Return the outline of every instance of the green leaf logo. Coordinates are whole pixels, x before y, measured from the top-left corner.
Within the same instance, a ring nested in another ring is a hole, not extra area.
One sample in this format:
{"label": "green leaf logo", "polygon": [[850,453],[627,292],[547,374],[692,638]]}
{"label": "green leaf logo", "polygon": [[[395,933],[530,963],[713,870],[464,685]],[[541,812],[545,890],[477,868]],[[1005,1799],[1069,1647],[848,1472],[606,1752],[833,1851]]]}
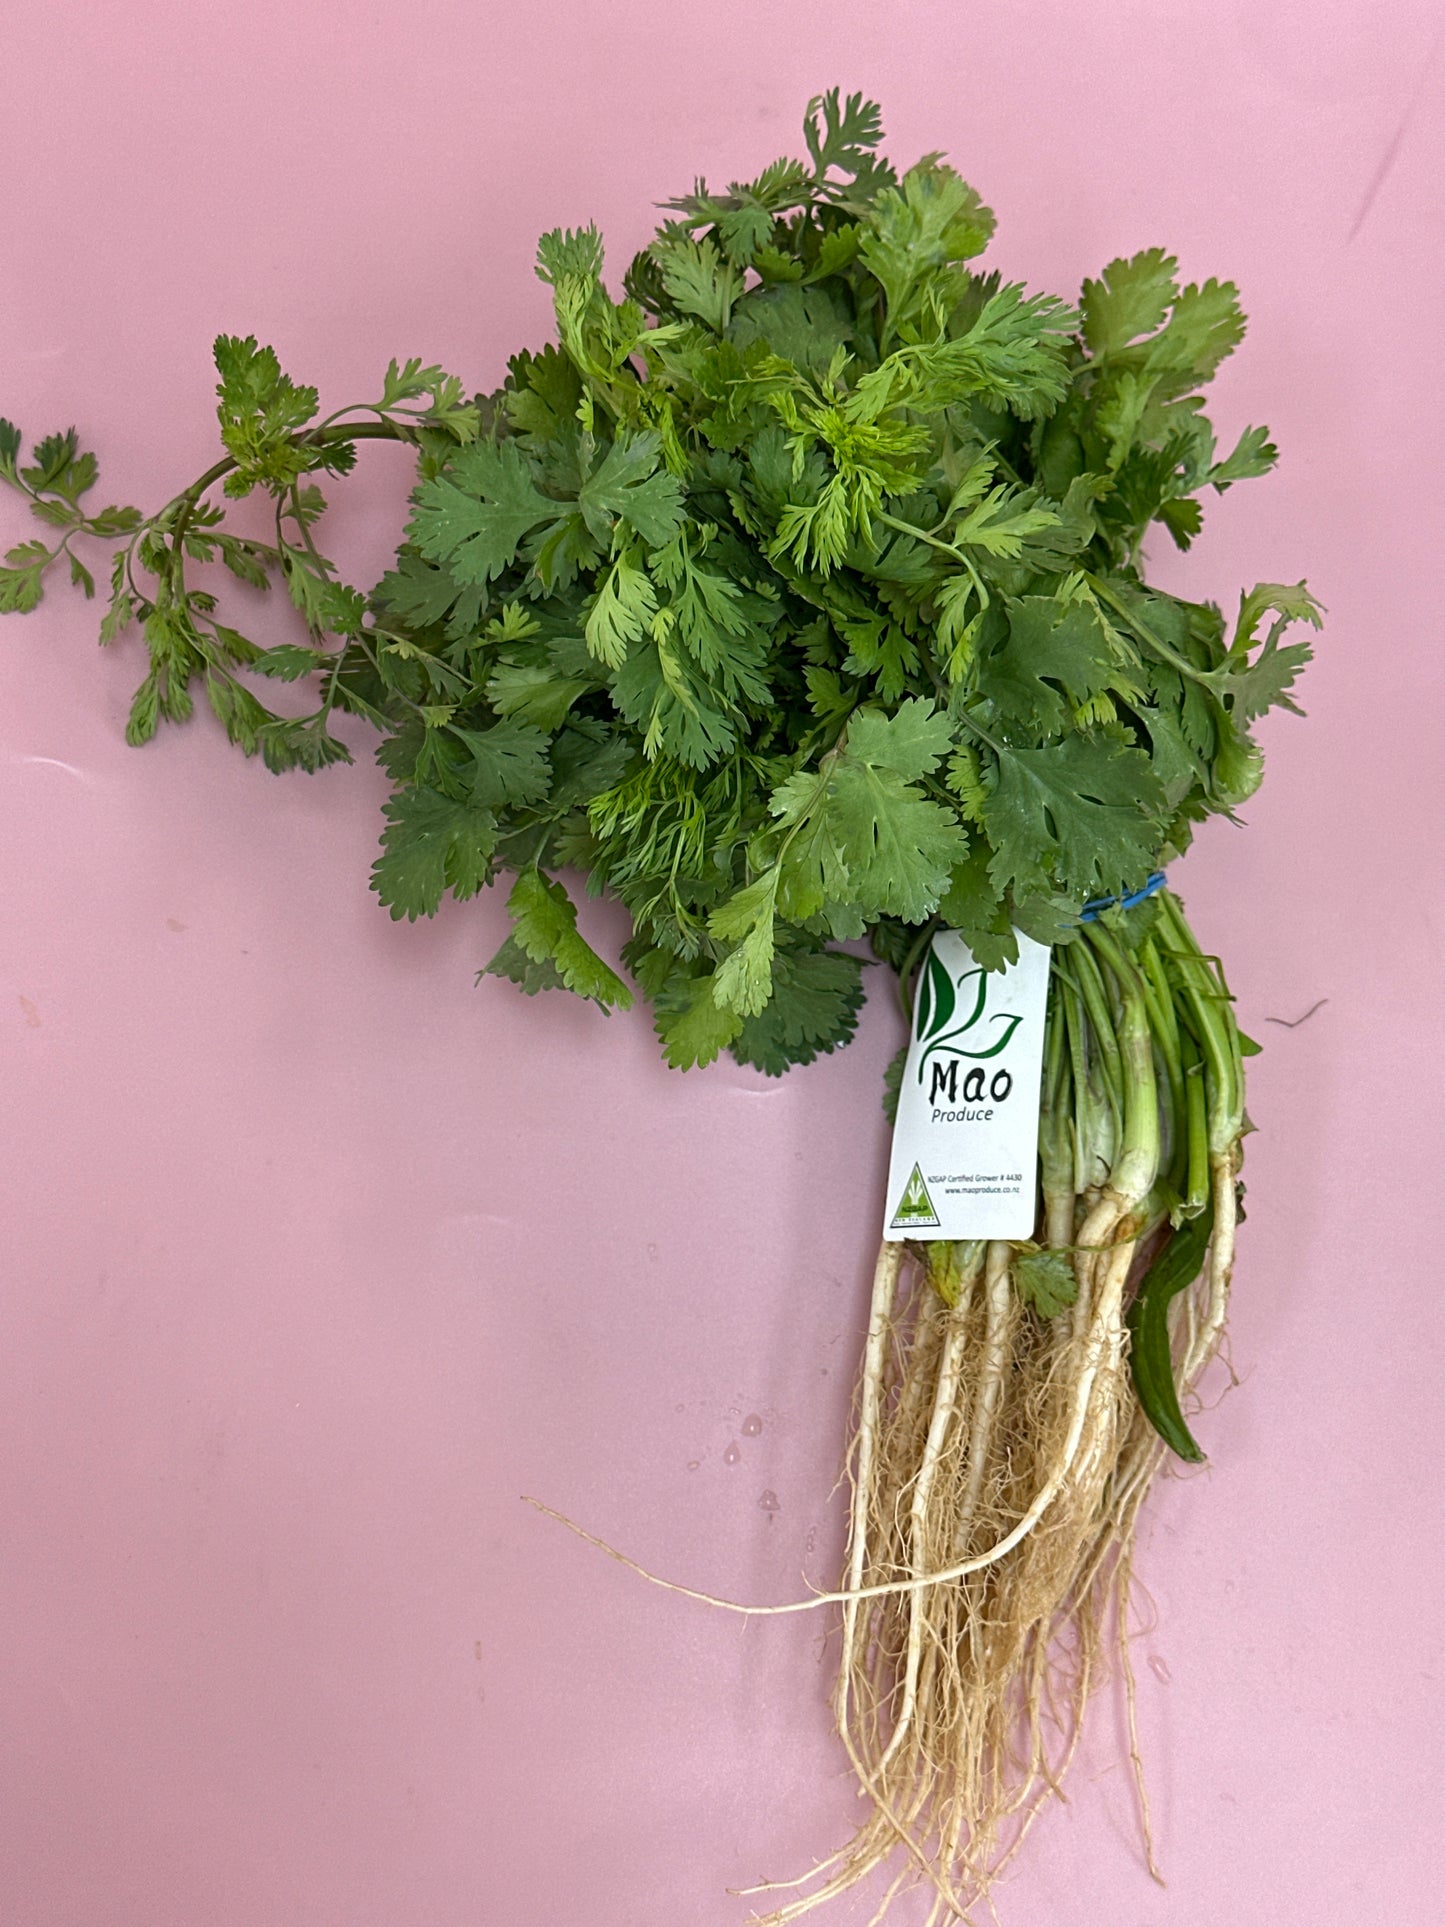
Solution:
{"label": "green leaf logo", "polygon": [[[918,1080],[921,1085],[929,1061],[938,1053],[977,1061],[994,1058],[1006,1049],[1023,1020],[1020,1015],[1000,1012],[986,1013],[989,991],[989,973],[978,965],[957,980],[931,947],[919,984],[915,1025],[916,1041],[927,1046],[919,1055]],[[980,1039],[987,1035],[988,1027],[1004,1026],[983,1048],[969,1048],[958,1040],[976,1030]],[[954,1022],[962,1008],[971,1004],[967,1015]]]}
{"label": "green leaf logo", "polygon": [[931,946],[919,982],[915,1035],[921,1043],[947,1026],[956,1007],[956,992],[952,976]]}

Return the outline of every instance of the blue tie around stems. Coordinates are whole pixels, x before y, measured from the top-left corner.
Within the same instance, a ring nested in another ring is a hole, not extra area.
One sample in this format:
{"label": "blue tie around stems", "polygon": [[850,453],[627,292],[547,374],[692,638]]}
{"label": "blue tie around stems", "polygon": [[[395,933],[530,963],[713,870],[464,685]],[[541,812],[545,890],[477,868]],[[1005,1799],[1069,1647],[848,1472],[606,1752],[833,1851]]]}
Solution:
{"label": "blue tie around stems", "polygon": [[1164,886],[1166,879],[1164,871],[1159,870],[1152,873],[1143,885],[1131,893],[1121,896],[1105,896],[1087,901],[1080,912],[1079,922],[1095,921],[1103,911],[1115,906],[1128,909],[1143,901]]}

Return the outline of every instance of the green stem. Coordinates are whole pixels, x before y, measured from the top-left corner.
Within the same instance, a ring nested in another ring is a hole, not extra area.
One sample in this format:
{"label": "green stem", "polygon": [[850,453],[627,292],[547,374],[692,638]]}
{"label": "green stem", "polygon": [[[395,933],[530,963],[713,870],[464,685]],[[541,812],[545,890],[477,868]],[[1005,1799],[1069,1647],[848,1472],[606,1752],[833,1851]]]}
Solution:
{"label": "green stem", "polygon": [[1157,947],[1150,936],[1141,947],[1138,959],[1151,996],[1151,1018],[1155,1031],[1156,1052],[1164,1068],[1169,1097],[1169,1183],[1176,1196],[1182,1195],[1186,1180],[1188,1149],[1188,1122],[1186,1080],[1182,1041],[1174,1001]]}
{"label": "green stem", "polygon": [[1243,1087],[1242,1062],[1231,1002],[1211,965],[1201,952],[1172,892],[1160,891],[1162,922],[1169,940],[1169,954],[1204,1061],[1209,1097],[1209,1144],[1212,1155],[1221,1156],[1230,1151],[1243,1128]]}
{"label": "green stem", "polygon": [[[399,422],[384,418],[378,421],[351,423],[327,423],[314,430],[303,431],[289,438],[291,447],[312,447],[366,440],[386,440],[416,443],[416,435]],[[180,546],[191,517],[205,494],[216,484],[241,466],[238,459],[228,456],[211,467],[188,488],[170,502],[145,526],[158,527],[173,511],[177,511],[177,523],[170,532],[173,545]]]}
{"label": "green stem", "polygon": [[1045,1222],[1054,1243],[1053,1229],[1067,1225],[1065,1236],[1072,1236],[1075,1162],[1070,1123],[1073,1107],[1072,1076],[1065,1000],[1067,993],[1061,979],[1055,973],[1046,1014],[1045,1055],[1039,1146],[1041,1183],[1045,1206]]}
{"label": "green stem", "polygon": [[1125,1101],[1124,1078],[1114,1020],[1105,986],[1097,963],[1086,941],[1073,946],[1074,954],[1070,960],[1075,968],[1078,986],[1091,1029],[1097,1061],[1118,1123],[1123,1126]]}
{"label": "green stem", "polygon": [[1210,678],[1207,672],[1201,671],[1156,634],[1110,587],[1106,581],[1088,571],[1083,576],[1096,597],[1107,604],[1118,615],[1144,645],[1187,678],[1210,687]]}
{"label": "green stem", "polygon": [[1174,1017],[1173,1002],[1165,985],[1163,993],[1149,969],[1142,947],[1139,956],[1129,956],[1104,923],[1098,920],[1088,926],[1088,942],[1098,949],[1121,986],[1142,997],[1147,1012],[1157,1061],[1162,1067],[1168,1097],[1162,1108],[1166,1129],[1164,1150],[1170,1158],[1169,1174],[1178,1186],[1184,1179],[1183,1153],[1186,1128],[1184,1076],[1179,1054],[1178,1027]]}
{"label": "green stem", "polygon": [[1186,1173],[1181,1216],[1196,1217],[1208,1204],[1211,1193],[1211,1173],[1206,1084],[1203,1064],[1201,1060],[1191,1067],[1186,1079]]}
{"label": "green stem", "polygon": [[1111,1166],[1118,1137],[1119,1120],[1111,1096],[1102,1080],[1097,1049],[1091,1052],[1091,1029],[1078,983],[1063,959],[1068,953],[1056,953],[1055,966],[1067,1028],[1073,1100],[1074,1190],[1080,1197],[1097,1186]]}
{"label": "green stem", "polygon": [[1118,1041],[1125,1086],[1124,1121],[1120,1151],[1110,1175],[1109,1188],[1130,1213],[1150,1194],[1158,1172],[1161,1148],[1157,1081],[1154,1067],[1152,1034],[1144,996],[1132,987],[1125,991],[1118,1029]]}
{"label": "green stem", "polygon": [[[956,547],[917,527],[880,510],[876,514],[875,519],[898,532],[923,542],[947,556],[973,573],[971,564],[965,554]],[[974,579],[977,587],[977,578],[975,574]]]}

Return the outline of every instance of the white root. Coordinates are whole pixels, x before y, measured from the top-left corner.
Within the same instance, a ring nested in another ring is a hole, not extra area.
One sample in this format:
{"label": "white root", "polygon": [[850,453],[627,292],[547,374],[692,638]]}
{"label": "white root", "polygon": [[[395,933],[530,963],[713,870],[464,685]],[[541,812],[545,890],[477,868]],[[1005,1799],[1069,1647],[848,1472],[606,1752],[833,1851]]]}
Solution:
{"label": "white root", "polygon": [[[747,1617],[776,1617],[841,1605],[842,1658],[832,1707],[867,1813],[852,1840],[796,1881],[769,1883],[751,1893],[793,1891],[755,1927],[785,1927],[875,1877],[884,1897],[869,1927],[878,1927],[906,1887],[927,1887],[926,1927],[976,1919],[1074,1757],[1090,1690],[1116,1645],[1122,1658],[1129,1739],[1149,1868],[1155,1870],[1127,1643],[1132,1546],[1138,1511],[1165,1450],[1128,1385],[1126,1305],[1144,1223],[1159,1224],[1160,1155],[1170,1136],[1150,1108],[1162,1077],[1136,1002],[1121,1018],[1128,1099],[1117,1136],[1074,1172],[1086,1190],[1044,1194],[1044,1236],[1050,1249],[1070,1253],[1077,1290],[1071,1310],[1043,1319],[1015,1275],[1018,1246],[1001,1240],[936,1251],[926,1264],[915,1247],[885,1242],[875,1269],[848,1476],[851,1483],[848,1550],[841,1588],[776,1605],[749,1606],[664,1580],[585,1533],[581,1535],[654,1584]],[[1238,1144],[1211,1156],[1213,1232],[1203,1270],[1170,1311],[1170,1351],[1181,1392],[1191,1392],[1223,1333],[1234,1247]]]}
{"label": "white root", "polygon": [[840,1728],[846,1730],[850,1660],[855,1649],[857,1633],[857,1596],[866,1566],[868,1511],[880,1417],[884,1362],[904,1253],[903,1244],[885,1242],[880,1251],[874,1276],[864,1357],[849,1537],[849,1560],[846,1593],[843,1629],[844,1660],[835,1697],[835,1712]]}
{"label": "white root", "polygon": [[[1074,1471],[1095,1385],[1120,1348],[1118,1329],[1124,1287],[1134,1249],[1132,1237],[1118,1244],[1108,1244],[1121,1215],[1115,1202],[1105,1199],[1091,1213],[1080,1235],[1080,1243],[1099,1252],[1107,1268],[1071,1403],[1068,1431],[1049,1474],[1021,1518],[984,1550],[923,1575],[862,1584],[867,1555],[865,1470],[871,1477],[879,1413],[865,1396],[860,1422],[852,1522],[854,1532],[845,1587],[813,1593],[809,1598],[771,1605],[750,1605],[664,1579],[588,1532],[542,1501],[524,1496],[538,1511],[562,1524],[648,1582],[702,1603],[746,1617],[783,1617],[840,1604],[844,1609],[844,1647],[850,1655],[857,1643],[857,1607],[864,1601],[899,1597],[982,1572],[1005,1558],[1035,1529]],[[875,1277],[875,1303],[879,1301],[880,1281],[886,1277],[890,1304],[902,1256],[887,1260],[887,1246]],[[879,1360],[886,1340],[886,1315],[870,1322],[868,1345],[871,1353],[876,1334]],[[841,1724],[846,1718],[848,1691],[841,1681],[834,1704]],[[876,1386],[875,1367],[865,1359],[866,1386]]]}
{"label": "white root", "polygon": [[[936,1478],[956,1408],[972,1286],[969,1282],[969,1295],[950,1316],[938,1375],[937,1388],[921,1463],[910,1502],[910,1571],[918,1577],[925,1569],[925,1532]],[[909,1627],[902,1701],[893,1732],[875,1771],[884,1774],[908,1736],[917,1703],[918,1676],[923,1650],[924,1617],[922,1596],[914,1593],[909,1602]]]}
{"label": "white root", "polygon": [[966,1479],[953,1540],[955,1552],[964,1554],[971,1538],[988,1461],[990,1443],[1001,1396],[1007,1355],[1010,1317],[1013,1301],[1009,1274],[1011,1246],[995,1240],[987,1248],[984,1289],[986,1324],[985,1350],[973,1406]]}

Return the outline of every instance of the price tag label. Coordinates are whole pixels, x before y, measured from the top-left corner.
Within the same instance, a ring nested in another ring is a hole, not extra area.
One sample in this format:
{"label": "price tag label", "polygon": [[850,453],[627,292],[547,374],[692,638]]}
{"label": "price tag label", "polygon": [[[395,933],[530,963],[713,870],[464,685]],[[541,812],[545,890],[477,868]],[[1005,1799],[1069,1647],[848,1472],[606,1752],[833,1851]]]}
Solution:
{"label": "price tag label", "polygon": [[1001,971],[985,971],[955,931],[936,934],[919,976],[913,1029],[899,1097],[885,1206],[884,1239],[1028,1239],[1036,1227],[1038,1183],[1037,1162],[1045,1015],[1050,963],[1050,948],[1020,934],[1018,963]]}

